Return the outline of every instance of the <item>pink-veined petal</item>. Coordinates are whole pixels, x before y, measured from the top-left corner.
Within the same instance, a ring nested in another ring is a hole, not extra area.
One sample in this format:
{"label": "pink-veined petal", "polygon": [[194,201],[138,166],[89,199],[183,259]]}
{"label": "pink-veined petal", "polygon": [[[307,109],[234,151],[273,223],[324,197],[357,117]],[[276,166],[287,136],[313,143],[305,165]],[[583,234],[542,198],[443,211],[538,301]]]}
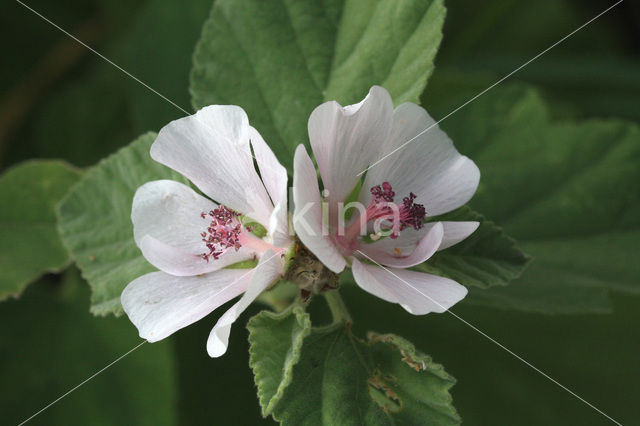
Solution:
{"label": "pink-veined petal", "polygon": [[479,227],[479,222],[473,221],[462,222],[454,221],[443,221],[441,222],[430,222],[425,224],[423,228],[416,230],[412,228],[408,228],[400,232],[396,239],[387,238],[383,238],[374,243],[367,245],[363,244],[362,247],[370,246],[376,250],[383,251],[390,254],[398,254],[406,256],[414,251],[417,246],[424,237],[437,223],[441,223],[443,227],[443,236],[438,251],[443,250],[460,242],[472,234]]}
{"label": "pink-veined petal", "polygon": [[207,213],[217,208],[216,204],[196,192],[184,184],[169,180],[159,180],[146,183],[137,189],[133,200],[131,216],[133,224],[135,241],[139,245],[143,237],[148,235],[176,248],[195,254],[205,251],[205,247],[200,234],[207,229],[210,220],[204,219],[199,215],[203,212]]}
{"label": "pink-veined petal", "polygon": [[155,272],[144,275],[131,282],[122,293],[121,300],[124,310],[134,325],[138,328],[140,336],[150,342],[158,341],[167,337],[176,331],[197,321],[207,315],[215,309],[245,291],[250,280],[250,275],[247,270],[237,269],[228,269],[200,276],[186,277],[177,277],[161,272]]}
{"label": "pink-veined petal", "polygon": [[[143,255],[147,261],[160,270],[175,276],[190,276],[204,274],[221,269],[225,267],[254,257],[256,253],[243,247],[236,251],[232,248],[228,249],[216,259],[205,260],[200,254],[193,254],[186,251],[169,245],[148,235],[140,241],[139,246]],[[201,253],[209,251],[203,246]]]}
{"label": "pink-veined petal", "polygon": [[374,159],[374,165],[368,170],[359,201],[366,205],[370,199],[369,188],[387,181],[392,185],[397,197],[403,197],[412,192],[418,196],[416,202],[424,205],[428,215],[432,216],[448,212],[466,203],[476,191],[480,176],[479,170],[473,161],[458,152],[449,138],[423,108],[415,104],[405,103],[394,109],[392,129],[382,147],[378,151],[378,157]]}
{"label": "pink-veined petal", "polygon": [[467,289],[453,280],[438,276],[404,269],[386,268],[375,265],[365,264],[354,258],[352,264],[354,278],[358,286],[364,290],[386,301],[399,304],[410,313],[416,315],[422,315],[432,312],[442,313],[464,298],[467,293]]}
{"label": "pink-veined petal", "polygon": [[393,105],[391,98],[387,91],[379,86],[373,86],[364,100],[357,104],[343,107],[335,101],[327,102],[317,107],[309,117],[308,128],[310,141],[325,189],[329,191],[328,199],[333,213],[337,202],[343,202],[353,189],[360,177],[356,175],[367,167],[380,151],[390,130]]}
{"label": "pink-veined petal", "polygon": [[251,275],[251,279],[243,296],[230,308],[221,316],[209,335],[207,343],[207,348],[208,354],[212,357],[218,357],[224,354],[227,350],[229,337],[232,324],[249,305],[282,273],[282,260],[280,255],[269,250],[264,253],[256,267]]}
{"label": "pink-veined petal", "polygon": [[290,244],[288,221],[287,200],[287,186],[288,178],[286,169],[279,163],[273,152],[266,143],[257,130],[252,127],[249,130],[250,139],[263,182],[269,194],[274,207],[270,217],[268,230],[273,240],[274,245],[278,247],[284,247]]}
{"label": "pink-veined petal", "polygon": [[157,268],[172,275],[183,276],[197,275],[211,272],[237,262],[251,258],[255,253],[242,247],[238,252],[231,250],[224,253],[219,259],[206,261],[200,255],[208,251],[202,240],[201,233],[206,230],[210,222],[208,217],[204,219],[199,214],[215,209],[217,205],[194,191],[186,185],[170,180],[160,180],[146,183],[139,188],[134,197],[131,216],[134,227],[134,238],[146,259]]}
{"label": "pink-veined petal", "polygon": [[266,227],[272,210],[272,206],[264,186],[254,167],[249,142],[249,124],[245,112],[239,106],[225,105],[212,105],[201,109],[193,115],[173,121],[162,128],[151,148],[151,158],[172,168],[188,178],[206,194],[214,200],[241,213],[248,215]]}
{"label": "pink-veined petal", "polygon": [[[479,222],[475,221],[445,221],[441,222],[444,228],[444,235],[442,241],[438,250],[443,250],[452,246],[462,241],[471,235],[479,226]],[[425,224],[425,226],[432,224]]]}
{"label": "pink-veined petal", "polygon": [[322,206],[316,172],[312,162],[303,145],[299,145],[295,152],[294,163],[293,194],[295,209],[293,219],[294,228],[298,237],[311,252],[328,268],[334,272],[339,273],[344,269],[346,262],[343,256],[327,234],[323,230],[323,221]]}
{"label": "pink-veined petal", "polygon": [[408,268],[422,263],[431,257],[437,251],[441,244],[444,233],[444,227],[439,221],[429,228],[428,232],[425,234],[412,251],[405,254],[401,252],[397,252],[382,250],[374,244],[362,244],[360,250],[376,262],[389,267],[400,268]]}

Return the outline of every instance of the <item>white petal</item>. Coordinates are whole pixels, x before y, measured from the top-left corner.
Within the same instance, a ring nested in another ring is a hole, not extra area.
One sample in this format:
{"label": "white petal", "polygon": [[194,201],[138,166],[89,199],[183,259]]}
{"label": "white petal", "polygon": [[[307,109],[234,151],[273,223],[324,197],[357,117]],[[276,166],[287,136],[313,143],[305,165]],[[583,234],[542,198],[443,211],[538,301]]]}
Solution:
{"label": "white petal", "polygon": [[358,173],[367,168],[380,150],[390,130],[393,105],[390,95],[383,87],[373,86],[363,101],[358,104],[344,107],[333,101],[322,104],[313,111],[309,119],[308,128],[310,141],[322,179],[325,190],[329,190],[329,202],[334,210],[335,203],[344,201],[351,192],[359,179]]}
{"label": "white petal", "polygon": [[249,270],[235,269],[228,269],[201,276],[187,277],[177,277],[161,272],[153,272],[140,277],[129,284],[122,293],[121,302],[125,312],[139,331],[140,336],[150,342],[154,342],[165,338],[180,329],[197,321],[207,315],[215,309],[245,291],[250,280]]}
{"label": "white petal", "polygon": [[[140,242],[139,246],[143,255],[147,261],[160,270],[175,276],[190,276],[204,274],[221,269],[235,263],[250,259],[256,255],[255,252],[242,247],[237,251],[234,249],[228,249],[217,259],[210,259],[208,262],[200,256],[169,245],[152,237],[147,235]],[[200,253],[209,251],[204,245]]]}
{"label": "white petal", "polygon": [[404,256],[400,251],[400,256],[393,252],[389,252],[379,249],[376,244],[362,244],[361,249],[368,257],[381,264],[389,267],[402,268],[408,268],[422,263],[431,257],[437,251],[441,244],[443,237],[444,231],[442,223],[438,222],[429,228],[429,230],[411,252],[405,252]]}
{"label": "white petal", "polygon": [[[416,230],[412,228],[408,228],[400,232],[398,238],[394,239],[388,238],[383,238],[369,245],[376,250],[384,251],[391,254],[398,253],[405,255],[412,253],[423,238],[437,223],[441,223],[444,231],[442,240],[437,250],[443,250],[456,244],[465,239],[475,231],[479,227],[479,222],[471,221],[465,222],[447,221],[441,222],[430,222],[425,224],[423,228]],[[361,249],[367,253],[367,250]],[[366,245],[361,246],[366,248]]]}
{"label": "white petal", "polygon": [[276,279],[282,272],[282,261],[280,255],[268,250],[263,255],[251,276],[251,280],[243,296],[227,311],[221,316],[209,335],[207,343],[207,348],[208,354],[212,357],[218,357],[224,354],[227,350],[229,337],[231,326],[244,310]]}
{"label": "white petal", "polygon": [[441,222],[444,228],[444,234],[442,242],[438,250],[443,250],[456,244],[462,241],[472,234],[479,226],[479,222],[475,221],[460,222],[454,221],[444,221],[446,222]]}
{"label": "white petal", "polygon": [[422,315],[432,312],[442,313],[464,298],[468,290],[463,286],[450,279],[429,274],[408,270],[381,267],[362,263],[354,258],[352,263],[353,273],[356,283],[364,290],[386,301],[399,304],[410,313],[417,315]]}
{"label": "white petal", "polygon": [[458,152],[449,138],[423,108],[414,104],[406,103],[397,107],[394,112],[392,129],[383,147],[379,149],[377,159],[382,160],[370,168],[367,173],[360,201],[366,205],[370,199],[369,188],[388,180],[399,199],[413,192],[418,196],[416,202],[423,204],[429,216],[441,214],[452,210],[466,203],[476,191],[480,177],[480,173],[475,163]]}
{"label": "white petal", "polygon": [[323,232],[323,219],[320,193],[315,168],[303,145],[299,145],[295,152],[294,163],[293,194],[295,210],[294,208],[293,224],[296,234],[302,242],[324,265],[335,273],[339,273],[344,269],[346,262],[343,256],[327,234],[329,232]]}
{"label": "white petal", "polygon": [[242,108],[235,106],[212,105],[199,110],[196,114],[173,121],[161,129],[156,140],[151,148],[151,158],[170,167],[186,176],[206,194],[218,202],[241,213],[249,215],[266,227],[272,210],[268,195],[254,167],[249,144],[249,125],[247,117]]}
{"label": "white petal", "polygon": [[227,252],[218,259],[207,262],[199,255],[208,251],[202,240],[201,232],[205,231],[210,222],[207,218],[202,219],[200,214],[215,209],[217,205],[194,191],[186,185],[171,180],[160,180],[146,183],[139,188],[134,197],[131,216],[134,227],[134,238],[146,259],[157,268],[173,275],[184,276],[197,275],[211,272],[237,262],[251,258],[255,253],[243,248],[236,252],[232,250]]}
{"label": "white petal", "polygon": [[170,180],[159,180],[146,183],[137,189],[133,200],[131,216],[134,228],[134,237],[138,246],[144,236],[148,235],[167,244],[194,254],[202,253],[206,248],[202,242],[201,232],[205,231],[210,221],[201,218],[200,214],[217,208],[216,204],[197,193],[186,185]]}
{"label": "white petal", "polygon": [[274,207],[273,211],[270,218],[268,230],[273,240],[274,245],[280,247],[284,247],[290,244],[289,232],[287,216],[288,216],[287,205],[287,186],[288,178],[286,169],[278,162],[277,158],[256,129],[251,127],[249,131],[250,139],[263,182],[269,194]]}

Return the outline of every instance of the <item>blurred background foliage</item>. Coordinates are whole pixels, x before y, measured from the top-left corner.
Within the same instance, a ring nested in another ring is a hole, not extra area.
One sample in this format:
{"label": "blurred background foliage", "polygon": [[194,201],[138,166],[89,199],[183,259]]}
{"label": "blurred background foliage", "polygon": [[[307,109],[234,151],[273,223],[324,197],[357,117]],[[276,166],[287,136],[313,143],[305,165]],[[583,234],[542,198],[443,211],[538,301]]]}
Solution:
{"label": "blurred background foliage", "polygon": [[[3,0],[0,30],[5,61],[0,69],[0,171],[29,158],[61,158],[78,167],[90,166],[147,130],[155,131],[182,112],[66,36],[13,0]],[[158,344],[147,344],[33,420],[33,424],[258,424],[261,420],[248,360],[246,329],[236,328],[228,354],[221,359],[209,360],[203,344],[215,318],[210,317]],[[5,424],[20,422],[140,342],[135,329],[125,318],[96,318],[89,314],[89,290],[74,268],[60,275],[48,275],[29,287],[19,299],[0,303],[0,412]],[[399,309],[347,286],[345,293],[358,331],[398,332],[443,365],[458,381],[452,392],[455,405],[466,424],[606,424],[604,418],[448,314],[411,317]],[[640,298],[624,293],[608,293],[599,288],[600,314],[550,315],[461,304],[454,311],[621,422],[632,423],[639,417],[638,399]],[[443,42],[422,102],[438,119],[613,3],[597,0],[543,0],[536,2],[509,0],[448,0]],[[208,0],[69,1],[62,3],[31,0],[28,4],[185,109],[191,110],[188,83],[192,52],[212,3]],[[618,117],[637,123],[640,117],[640,5],[628,0],[509,79],[538,89],[552,122]],[[441,125],[451,134],[464,134],[463,114]],[[626,281],[638,285],[638,271],[629,270]],[[314,306],[316,317],[325,315],[323,306]],[[500,224],[503,219],[482,211]]]}

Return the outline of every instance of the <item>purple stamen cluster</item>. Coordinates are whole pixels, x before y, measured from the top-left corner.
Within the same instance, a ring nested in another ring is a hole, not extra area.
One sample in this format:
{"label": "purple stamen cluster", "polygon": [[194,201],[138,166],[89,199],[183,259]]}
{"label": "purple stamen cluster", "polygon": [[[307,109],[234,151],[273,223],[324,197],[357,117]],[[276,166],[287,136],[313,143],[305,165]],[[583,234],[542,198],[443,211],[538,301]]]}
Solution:
{"label": "purple stamen cluster", "polygon": [[208,262],[212,257],[215,261],[225,251],[230,248],[235,248],[236,252],[241,246],[239,239],[242,230],[242,226],[237,219],[239,214],[223,205],[220,205],[217,209],[209,211],[208,213],[202,212],[200,215],[202,219],[208,219],[211,221],[206,231],[201,233],[202,240],[210,252],[199,255]]}
{"label": "purple stamen cluster", "polygon": [[392,189],[391,185],[387,182],[383,182],[382,185],[377,185],[371,188],[370,191],[373,196],[376,203],[384,201],[387,202],[393,202],[395,196],[395,192]]}
{"label": "purple stamen cluster", "polygon": [[[389,237],[397,239],[399,231],[411,227],[417,230],[424,226],[424,220],[426,216],[426,211],[424,205],[416,203],[414,200],[418,197],[411,191],[408,197],[404,197],[401,205],[399,205],[399,214],[398,223],[394,224],[393,228],[393,232]],[[388,182],[383,182],[382,185],[377,185],[371,188],[370,191],[373,197],[367,211],[367,221],[383,218],[392,222],[396,219],[393,214],[393,210],[388,204],[394,202],[395,193]]]}
{"label": "purple stamen cluster", "polygon": [[421,229],[424,225],[424,220],[426,215],[426,211],[424,205],[413,202],[418,197],[412,192],[410,192],[409,196],[403,198],[403,205],[401,209],[400,221],[401,225],[400,230],[402,230],[409,226],[413,227],[416,230]]}

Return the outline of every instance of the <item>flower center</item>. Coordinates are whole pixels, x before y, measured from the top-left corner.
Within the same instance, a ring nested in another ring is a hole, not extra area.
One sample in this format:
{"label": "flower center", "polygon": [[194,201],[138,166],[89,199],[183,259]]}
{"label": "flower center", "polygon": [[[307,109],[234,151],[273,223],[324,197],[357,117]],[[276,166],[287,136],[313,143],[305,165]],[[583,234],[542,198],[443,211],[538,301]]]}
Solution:
{"label": "flower center", "polygon": [[240,214],[229,208],[221,204],[219,207],[206,213],[201,211],[200,218],[211,221],[205,231],[201,233],[202,241],[205,245],[208,251],[199,255],[208,262],[212,259],[216,260],[223,254],[229,250],[234,249],[237,251],[243,246],[259,253],[264,253],[266,250],[271,249],[277,252],[282,250],[251,234],[251,227],[247,226],[243,226],[239,219]]}
{"label": "flower center", "polygon": [[401,203],[394,203],[395,193],[388,182],[384,182],[380,185],[373,186],[370,190],[372,197],[363,215],[359,216],[345,231],[344,241],[351,245],[366,226],[366,224],[373,222],[374,233],[370,235],[373,240],[376,240],[383,236],[387,235],[394,239],[398,237],[399,232],[409,227],[411,227],[417,230],[423,227],[424,219],[426,216],[426,211],[423,204],[415,203],[416,195],[412,192],[403,198]]}
{"label": "flower center", "polygon": [[206,231],[201,233],[202,240],[209,251],[199,255],[208,262],[212,258],[215,260],[227,250],[233,248],[237,251],[242,245],[240,242],[240,234],[242,230],[242,226],[238,219],[239,214],[223,205],[206,213],[201,211],[200,218],[210,220],[210,224],[207,226]]}

